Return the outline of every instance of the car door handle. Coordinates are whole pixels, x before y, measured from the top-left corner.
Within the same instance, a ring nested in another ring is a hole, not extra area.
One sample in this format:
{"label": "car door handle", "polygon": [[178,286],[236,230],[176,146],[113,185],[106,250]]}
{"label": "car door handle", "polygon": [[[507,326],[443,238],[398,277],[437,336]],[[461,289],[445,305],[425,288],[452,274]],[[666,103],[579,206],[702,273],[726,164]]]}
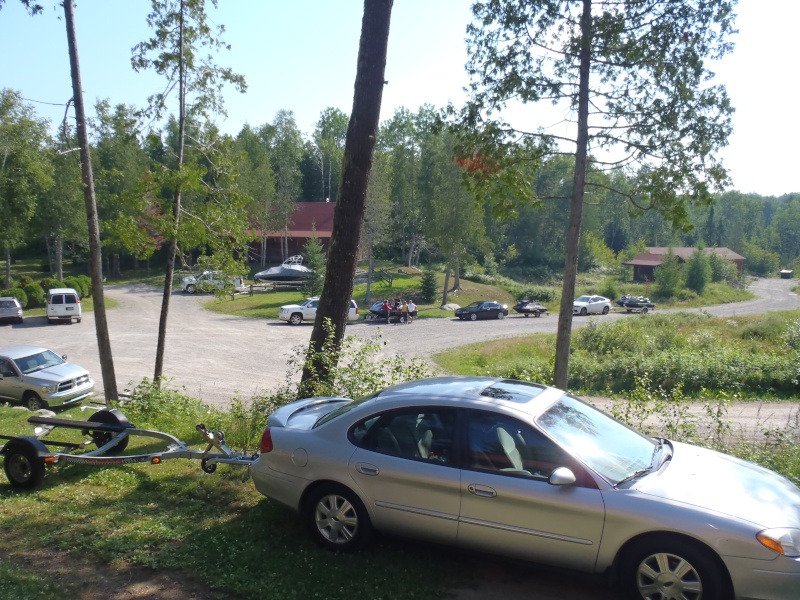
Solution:
{"label": "car door handle", "polygon": [[496,491],[490,487],[476,484],[469,484],[467,490],[472,494],[481,497],[485,497],[492,498],[497,496]]}
{"label": "car door handle", "polygon": [[356,469],[359,473],[370,476],[375,476],[379,475],[380,471],[378,468],[373,465],[364,463],[359,463],[356,465]]}

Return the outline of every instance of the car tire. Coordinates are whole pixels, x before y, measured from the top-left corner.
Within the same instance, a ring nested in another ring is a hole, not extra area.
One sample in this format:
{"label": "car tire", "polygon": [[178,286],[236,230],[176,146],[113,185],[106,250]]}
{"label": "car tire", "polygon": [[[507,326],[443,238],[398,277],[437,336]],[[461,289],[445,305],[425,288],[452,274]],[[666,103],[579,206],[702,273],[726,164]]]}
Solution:
{"label": "car tire", "polygon": [[474,321],[477,320],[477,314],[473,312],[474,313],[470,313],[470,320]]}
{"label": "car tire", "polygon": [[580,310],[580,315],[582,316],[586,316],[588,311],[586,307],[582,307]]}
{"label": "car tire", "polygon": [[306,502],[305,521],[315,542],[326,549],[343,552],[354,551],[366,544],[372,534],[372,526],[367,511],[357,495],[346,487],[334,484],[327,484],[313,492]]}
{"label": "car tire", "polygon": [[606,315],[610,312],[610,308],[608,306],[604,306],[602,310],[602,314],[605,315]]}
{"label": "car tire", "polygon": [[4,469],[6,476],[13,487],[21,489],[31,489],[37,486],[43,479],[45,472],[45,466],[44,459],[39,456],[36,447],[30,441],[23,439],[13,439],[7,443],[3,451],[4,457]]}
{"label": "car tire", "polygon": [[504,317],[505,316],[503,312],[502,311],[498,311],[497,319],[502,320]]}
{"label": "car tire", "polygon": [[28,390],[23,397],[23,405],[27,408],[32,411],[38,410],[47,406],[40,396],[34,392]]}
{"label": "car tire", "polygon": [[185,291],[189,294],[194,294],[196,290],[195,286],[193,285],[187,285]]}
{"label": "car tire", "polygon": [[[105,409],[94,413],[88,419],[89,422],[104,424],[118,425],[130,425],[130,423],[124,415],[118,411]],[[98,448],[106,444],[114,437],[115,433],[103,431],[84,430],[84,435],[91,435],[93,442]],[[115,445],[105,452],[108,454],[117,454],[121,453],[127,448],[129,440],[129,436],[125,436]]]}
{"label": "car tire", "polygon": [[290,317],[288,322],[293,325],[298,325],[302,323],[303,319],[302,314],[298,313],[293,313]]}
{"label": "car tire", "polygon": [[663,539],[643,539],[631,546],[621,562],[619,583],[624,597],[633,600],[686,597],[707,600],[722,600],[732,596],[728,580],[709,550],[705,550],[698,545],[685,540],[675,538],[667,540]]}

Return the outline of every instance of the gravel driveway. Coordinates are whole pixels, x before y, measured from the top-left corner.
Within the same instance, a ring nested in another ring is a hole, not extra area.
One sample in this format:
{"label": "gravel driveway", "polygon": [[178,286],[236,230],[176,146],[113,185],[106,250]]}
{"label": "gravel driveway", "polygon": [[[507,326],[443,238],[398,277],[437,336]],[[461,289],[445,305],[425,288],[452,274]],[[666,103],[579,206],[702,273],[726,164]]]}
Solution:
{"label": "gravel driveway", "polygon": [[[218,406],[227,406],[234,397],[246,399],[257,393],[271,391],[284,382],[292,349],[308,343],[313,325],[291,326],[283,322],[223,315],[202,309],[202,304],[211,301],[210,297],[175,292],[171,301],[164,372],[173,387]],[[441,350],[472,343],[557,330],[557,315],[537,318],[513,314],[502,320],[463,322],[453,319],[423,319],[408,325],[381,325],[360,321],[348,325],[347,333],[365,338],[381,333],[385,342],[384,352],[427,358]],[[105,294],[119,302],[119,307],[107,312],[118,388],[122,391],[153,373],[162,291],[151,287],[132,285],[128,286],[107,286]],[[93,313],[84,313],[83,323],[48,325],[44,317],[26,317],[24,324],[0,326],[0,345],[33,344],[51,348],[90,370],[97,382],[96,390],[103,392]],[[790,292],[794,280],[760,279],[750,287],[759,297],[750,301],[701,309],[716,316],[731,316],[800,308],[800,297]],[[613,313],[606,316],[575,317],[574,327],[581,327],[592,319],[608,320],[638,317],[624,313]]]}

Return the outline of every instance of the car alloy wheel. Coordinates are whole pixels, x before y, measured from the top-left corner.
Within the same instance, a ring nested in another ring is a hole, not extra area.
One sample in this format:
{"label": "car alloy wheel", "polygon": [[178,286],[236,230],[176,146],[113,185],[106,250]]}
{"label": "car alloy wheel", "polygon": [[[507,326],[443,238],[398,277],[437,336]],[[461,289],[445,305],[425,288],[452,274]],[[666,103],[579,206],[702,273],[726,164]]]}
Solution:
{"label": "car alloy wheel", "polygon": [[365,543],[371,534],[372,529],[367,512],[362,503],[354,493],[345,487],[337,485],[325,485],[309,498],[307,514],[307,523],[315,540],[325,548],[338,551],[353,551]]}
{"label": "car alloy wheel", "polygon": [[195,286],[193,285],[187,285],[186,290],[186,292],[190,294],[194,294],[195,292]]}
{"label": "car alloy wheel", "polygon": [[289,323],[293,325],[297,325],[301,324],[303,319],[301,314],[297,313],[295,313],[291,315],[289,319]]}
{"label": "car alloy wheel", "polygon": [[28,392],[24,398],[23,403],[25,407],[32,411],[35,411],[45,407],[45,403],[43,401],[36,393],[32,392]]}
{"label": "car alloy wheel", "polygon": [[610,310],[608,306],[604,306],[602,312],[603,315],[607,315],[608,314]]}
{"label": "car alloy wheel", "polygon": [[645,539],[634,546],[628,553],[623,565],[622,582],[627,588],[627,597],[638,600],[682,599],[687,600],[721,600],[729,597],[728,586],[719,569],[710,555],[711,550],[704,551],[692,543],[677,539],[660,541]]}
{"label": "car alloy wheel", "polygon": [[473,312],[474,313],[470,313],[470,320],[474,321],[477,320],[477,314]]}
{"label": "car alloy wheel", "polygon": [[582,307],[580,310],[580,315],[582,316],[586,316],[587,314],[587,309],[586,307]]}
{"label": "car alloy wheel", "polygon": [[498,311],[498,313],[497,318],[501,320],[503,319],[505,315],[504,314],[502,311]]}

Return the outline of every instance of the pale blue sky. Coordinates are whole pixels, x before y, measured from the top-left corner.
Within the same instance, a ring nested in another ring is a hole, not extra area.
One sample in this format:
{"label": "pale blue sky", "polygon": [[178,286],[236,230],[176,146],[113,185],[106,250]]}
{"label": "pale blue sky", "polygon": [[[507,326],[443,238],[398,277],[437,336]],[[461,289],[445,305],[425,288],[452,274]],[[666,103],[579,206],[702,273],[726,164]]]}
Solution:
{"label": "pale blue sky", "polygon": [[[219,55],[216,61],[247,77],[247,94],[226,93],[227,118],[217,121],[223,132],[237,133],[245,122],[255,126],[272,121],[278,109],[292,109],[301,129],[309,132],[323,109],[333,106],[350,113],[357,51],[363,5],[360,0],[220,0],[220,9],[213,14],[213,21],[226,27],[224,38],[233,48]],[[800,185],[795,177],[800,129],[798,110],[798,60],[800,56],[795,31],[800,18],[800,3],[795,0],[740,0],[735,53],[716,67],[720,82],[725,84],[737,110],[734,120],[735,131],[722,155],[738,190],[769,195],[800,191]],[[470,19],[470,0],[394,0],[382,114],[383,121],[402,105],[415,112],[424,102],[440,107],[451,101],[458,104],[464,99],[465,28]],[[135,74],[130,67],[130,48],[150,35],[145,18],[150,9],[150,0],[78,0],[75,14],[85,99],[90,106],[99,98],[142,106],[147,96],[160,88],[162,81],[152,74]],[[0,86],[17,89],[27,100],[63,104],[72,95],[62,10],[47,9],[34,19],[25,14],[18,0],[7,0],[0,12]],[[63,117],[64,107],[35,103],[38,114],[57,122]]]}

